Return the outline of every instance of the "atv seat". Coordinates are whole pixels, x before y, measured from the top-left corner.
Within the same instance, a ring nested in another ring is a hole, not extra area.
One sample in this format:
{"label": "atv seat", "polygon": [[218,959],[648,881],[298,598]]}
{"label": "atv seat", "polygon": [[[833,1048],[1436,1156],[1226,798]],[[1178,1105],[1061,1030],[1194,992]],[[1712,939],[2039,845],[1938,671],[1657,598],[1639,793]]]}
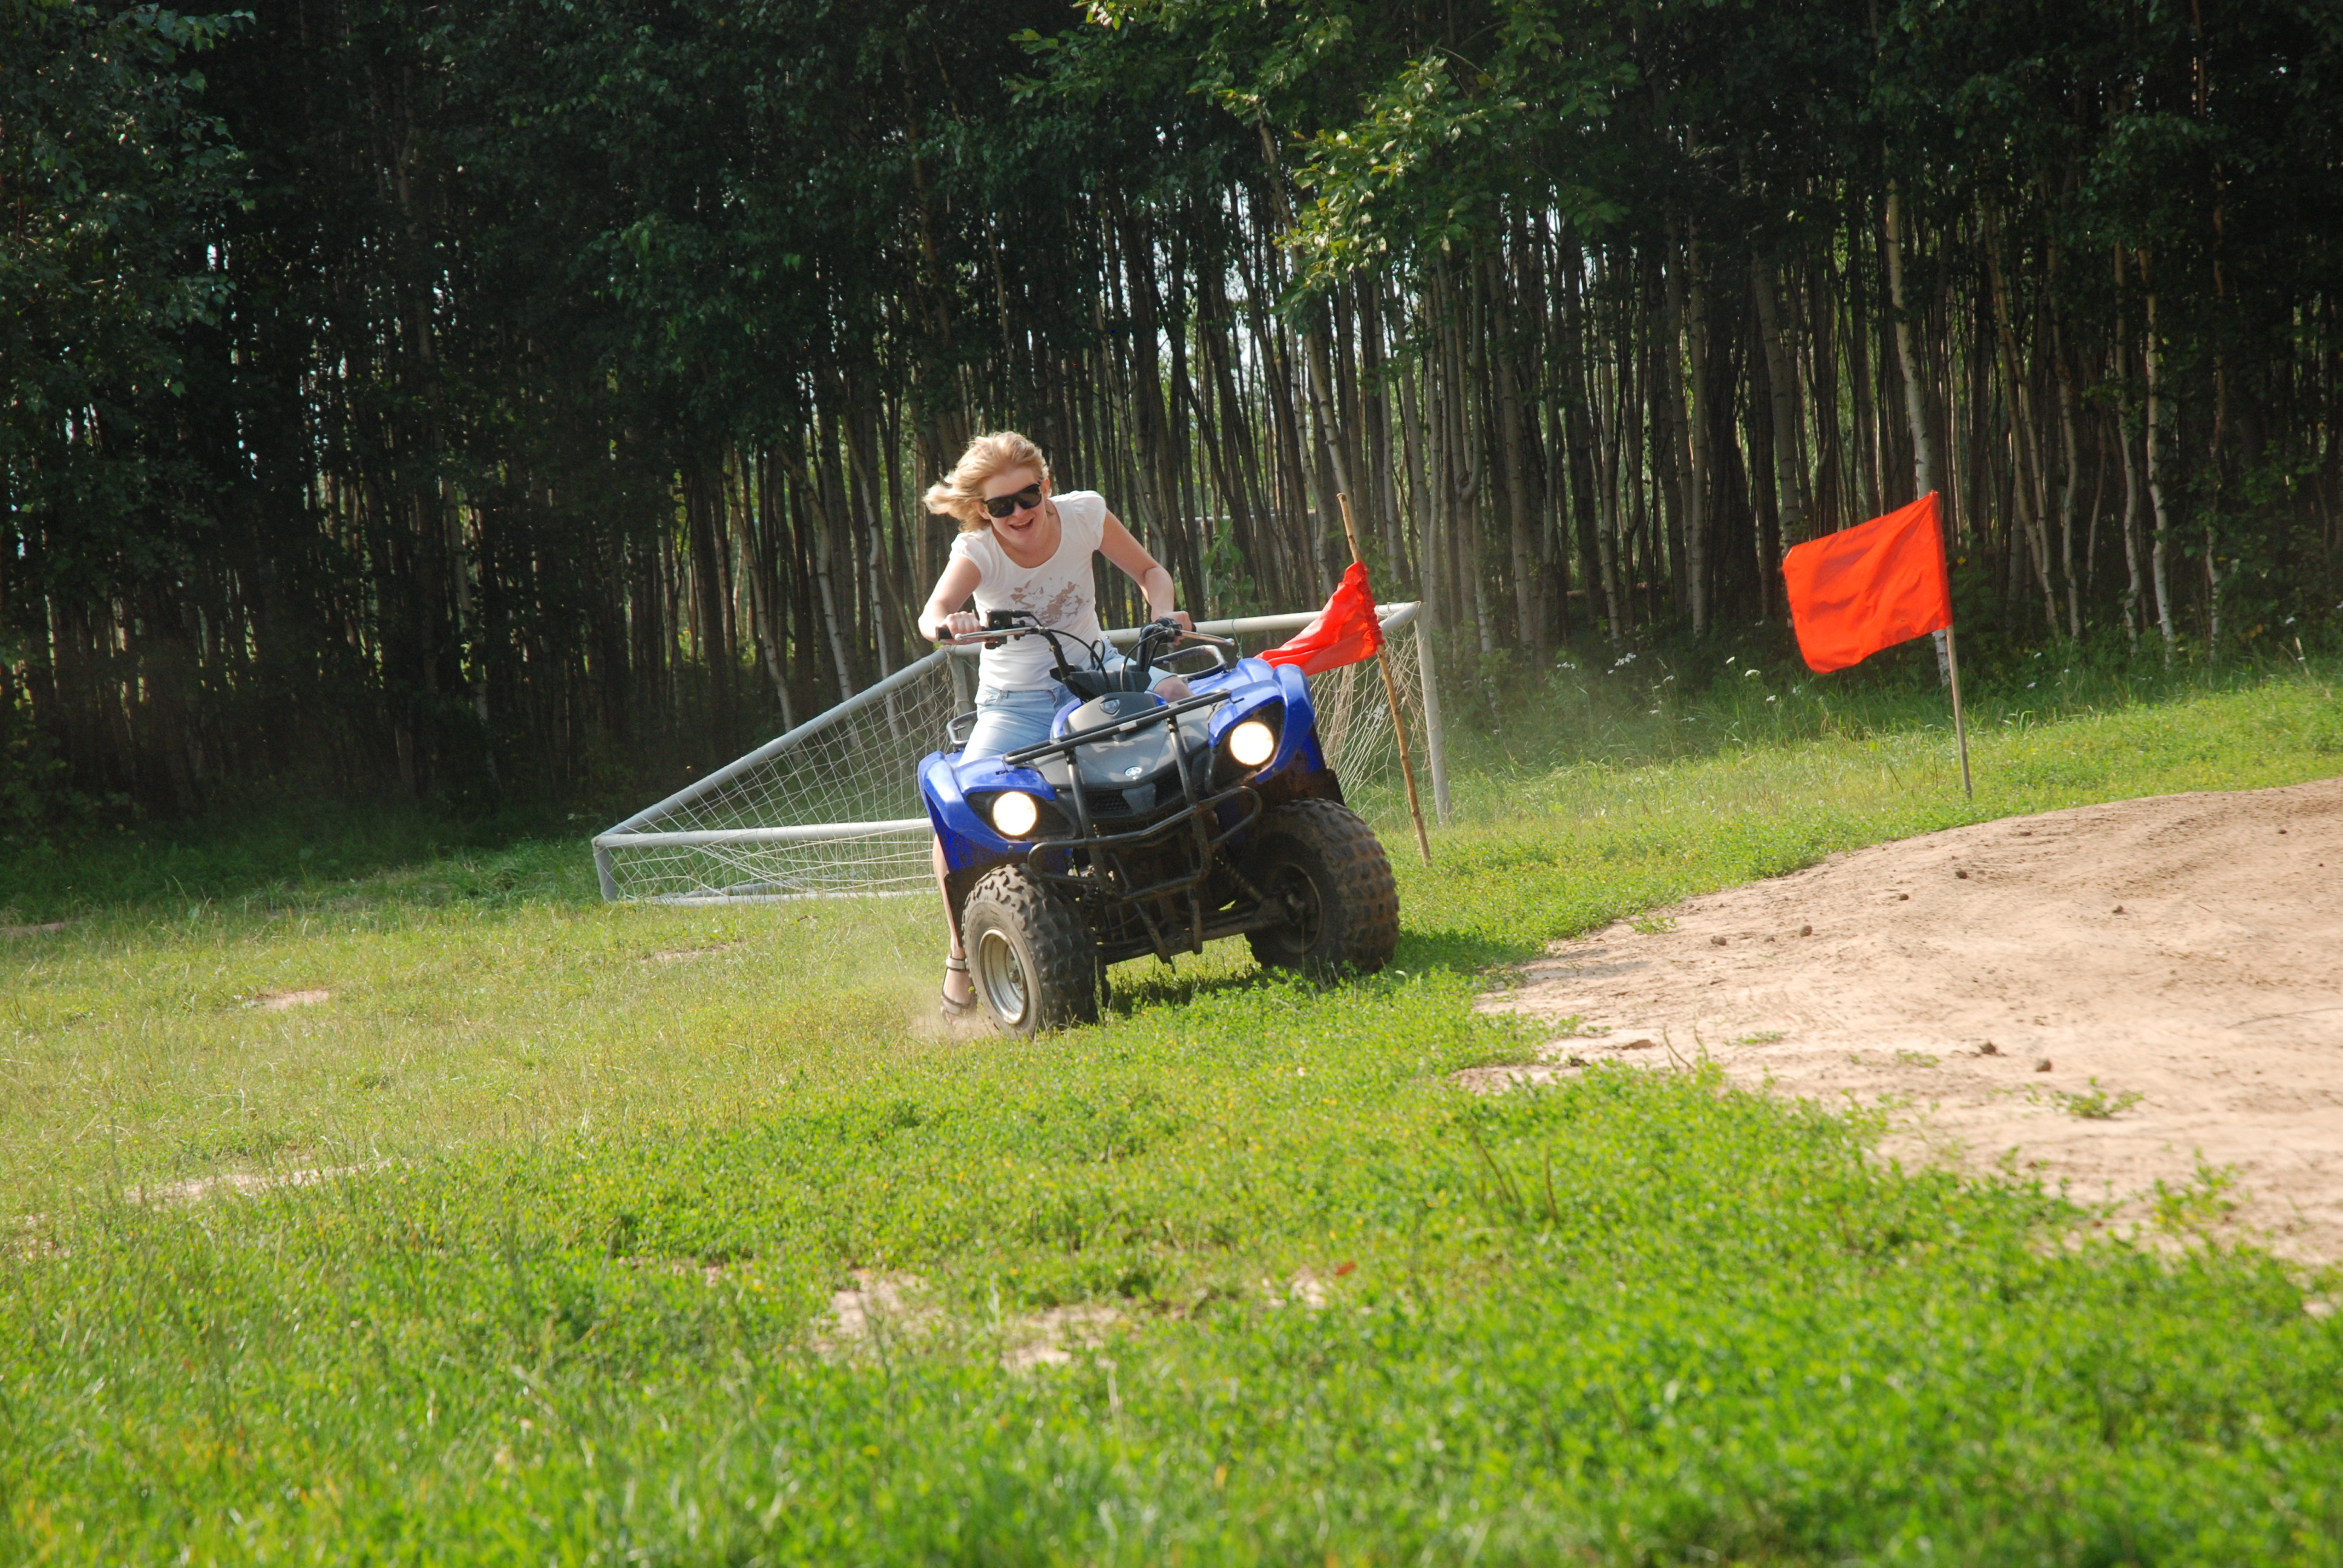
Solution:
{"label": "atv seat", "polygon": [[1085,701],[1117,693],[1138,693],[1149,690],[1154,680],[1161,678],[1161,673],[1142,670],[1136,665],[1126,662],[1111,670],[1066,670],[1060,673],[1068,690]]}

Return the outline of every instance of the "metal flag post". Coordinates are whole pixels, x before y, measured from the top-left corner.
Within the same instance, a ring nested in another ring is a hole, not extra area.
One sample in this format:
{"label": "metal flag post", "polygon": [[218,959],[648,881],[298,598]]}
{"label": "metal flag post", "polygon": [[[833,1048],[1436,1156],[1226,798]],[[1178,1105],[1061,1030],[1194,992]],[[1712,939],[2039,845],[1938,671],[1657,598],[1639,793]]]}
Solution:
{"label": "metal flag post", "polygon": [[[1379,645],[1374,657],[1383,685],[1393,724],[1405,789],[1423,859],[1428,866],[1432,859],[1424,820],[1421,809],[1406,731],[1393,675]],[[1354,561],[1364,567],[1364,558],[1347,494],[1338,492],[1337,500]]]}

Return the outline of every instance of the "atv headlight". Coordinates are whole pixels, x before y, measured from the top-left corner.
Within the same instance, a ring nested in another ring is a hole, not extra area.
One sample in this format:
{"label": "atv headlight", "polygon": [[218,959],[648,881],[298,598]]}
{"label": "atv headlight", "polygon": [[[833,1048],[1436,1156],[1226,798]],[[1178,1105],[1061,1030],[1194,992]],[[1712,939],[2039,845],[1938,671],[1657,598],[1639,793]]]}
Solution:
{"label": "atv headlight", "polygon": [[1031,832],[1039,820],[1039,806],[1034,797],[1022,791],[1011,790],[999,795],[990,806],[990,816],[993,826],[1006,837],[1018,838]]}
{"label": "atv headlight", "polygon": [[1256,768],[1268,761],[1277,749],[1277,735],[1271,726],[1257,718],[1235,725],[1229,733],[1226,743],[1231,759],[1245,768]]}

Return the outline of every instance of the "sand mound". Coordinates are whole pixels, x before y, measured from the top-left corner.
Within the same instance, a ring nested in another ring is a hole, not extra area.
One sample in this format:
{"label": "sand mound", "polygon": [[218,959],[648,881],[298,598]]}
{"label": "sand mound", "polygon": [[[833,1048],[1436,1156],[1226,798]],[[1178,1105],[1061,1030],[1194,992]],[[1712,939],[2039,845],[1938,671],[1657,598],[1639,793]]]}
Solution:
{"label": "sand mound", "polygon": [[1580,1033],[1555,1040],[1547,1065],[1490,1072],[1489,1080],[1553,1077],[1603,1060],[1664,1068],[1705,1050],[1736,1082],[1802,1097],[1887,1104],[1896,1119],[1889,1152],[1989,1168],[2008,1157],[2087,1201],[2187,1187],[2204,1163],[2234,1171],[2232,1224],[2256,1231],[2279,1253],[2307,1260],[2343,1260],[2343,779],[2256,792],[2163,797],[2007,819],[1842,854],[1797,874],[1708,897],[1554,948],[1493,1006],[1554,1020],[1580,1016]]}

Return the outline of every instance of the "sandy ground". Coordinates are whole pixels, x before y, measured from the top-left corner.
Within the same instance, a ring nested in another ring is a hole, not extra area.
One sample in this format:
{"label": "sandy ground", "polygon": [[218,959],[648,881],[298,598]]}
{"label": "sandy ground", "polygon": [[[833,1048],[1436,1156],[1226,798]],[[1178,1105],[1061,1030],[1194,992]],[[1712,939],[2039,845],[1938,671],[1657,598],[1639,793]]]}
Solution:
{"label": "sandy ground", "polygon": [[1788,1095],[1888,1106],[1895,1129],[1883,1152],[1987,1170],[2007,1159],[2084,1200],[2145,1199],[2157,1181],[2186,1187],[2204,1163],[2234,1171],[2228,1229],[2254,1231],[2278,1253],[2308,1261],[2343,1261],[2343,779],[2266,791],[2163,797],[1996,821],[1843,854],[1800,873],[1687,902],[1554,948],[1489,1006],[1580,1025],[1534,1068],[1485,1070],[1483,1081],[1549,1078],[1608,1060],[1665,1068],[1706,1051],[1736,1082]]}

